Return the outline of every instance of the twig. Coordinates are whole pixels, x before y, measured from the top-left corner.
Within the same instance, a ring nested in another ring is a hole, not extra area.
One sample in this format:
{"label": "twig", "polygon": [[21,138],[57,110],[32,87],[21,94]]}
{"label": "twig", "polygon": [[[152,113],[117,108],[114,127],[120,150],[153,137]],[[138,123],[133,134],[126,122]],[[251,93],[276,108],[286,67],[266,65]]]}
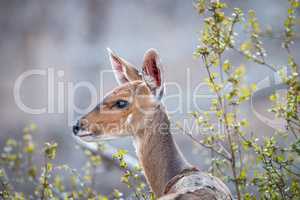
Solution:
{"label": "twig", "polygon": [[235,186],[238,200],[241,200],[241,196],[239,187],[238,182],[238,178],[236,170],[236,157],[234,148],[233,143],[230,132],[229,125],[227,118],[227,114],[226,107],[223,106],[223,101],[221,96],[219,92],[216,87],[216,85],[209,69],[209,67],[206,56],[204,55],[203,54],[203,59],[207,73],[208,73],[209,79],[213,86],[215,92],[217,96],[219,106],[219,110],[223,111],[222,114],[223,120],[224,118],[225,128],[226,131],[225,131],[228,141],[230,148],[231,158],[230,162],[234,180],[235,182]]}
{"label": "twig", "polygon": [[[270,64],[266,63],[264,60],[260,60],[252,56],[250,57],[255,63],[265,66],[274,72],[278,71],[275,69],[277,68],[275,68]],[[248,57],[250,56],[246,54],[242,51],[238,49],[234,46],[231,46],[231,49],[235,50],[238,53],[244,57]]]}
{"label": "twig", "polygon": [[[115,165],[115,166],[120,167],[118,163],[113,159],[112,160],[112,155],[114,155],[118,150],[113,146],[107,143],[105,145],[105,150],[101,151],[99,149],[97,143],[88,143],[81,140],[76,137],[74,137],[74,138],[79,145],[84,148],[87,149],[96,154],[99,154],[105,158],[112,161]],[[138,166],[138,160],[134,157],[128,154],[124,155],[124,160],[125,160],[127,164],[129,169],[132,170],[137,166]]]}
{"label": "twig", "polygon": [[183,131],[185,135],[190,136],[188,137],[194,141],[194,142],[200,146],[211,150],[215,153],[222,157],[228,161],[231,161],[231,158],[227,155],[225,155],[219,151],[213,148],[213,146],[210,146],[205,144],[201,142],[192,135],[193,134],[183,129],[182,127],[178,126],[179,129]]}

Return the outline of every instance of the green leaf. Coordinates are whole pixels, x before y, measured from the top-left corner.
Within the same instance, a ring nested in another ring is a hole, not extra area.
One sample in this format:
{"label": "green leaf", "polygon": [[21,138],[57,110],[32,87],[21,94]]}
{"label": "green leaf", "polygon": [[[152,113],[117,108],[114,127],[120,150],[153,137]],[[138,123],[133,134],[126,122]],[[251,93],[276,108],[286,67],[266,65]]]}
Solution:
{"label": "green leaf", "polygon": [[275,102],[277,99],[277,95],[276,94],[272,94],[273,95],[270,95],[269,99],[271,100],[269,101]]}
{"label": "green leaf", "polygon": [[293,144],[292,145],[292,150],[298,154],[300,157],[300,139],[299,139]]}
{"label": "green leaf", "polygon": [[229,60],[225,60],[223,64],[223,69],[226,73],[227,72],[229,71],[231,67],[231,62],[230,64]]}
{"label": "green leaf", "polygon": [[57,143],[51,143],[53,144],[46,142],[48,143],[45,143],[44,151],[46,155],[48,158],[48,159],[52,160],[56,157],[57,147],[58,146]]}

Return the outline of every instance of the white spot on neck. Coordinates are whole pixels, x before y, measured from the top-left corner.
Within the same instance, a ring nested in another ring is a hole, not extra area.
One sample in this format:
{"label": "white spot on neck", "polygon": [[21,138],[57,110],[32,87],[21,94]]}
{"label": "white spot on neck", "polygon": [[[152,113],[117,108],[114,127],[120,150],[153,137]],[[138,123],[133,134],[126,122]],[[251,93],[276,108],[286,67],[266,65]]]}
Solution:
{"label": "white spot on neck", "polygon": [[132,118],[133,120],[132,114],[129,114],[126,120],[126,124],[130,125],[132,122]]}
{"label": "white spot on neck", "polygon": [[138,155],[139,150],[140,146],[140,142],[137,137],[136,139],[134,135],[132,138],[132,142],[135,149],[136,155]]}

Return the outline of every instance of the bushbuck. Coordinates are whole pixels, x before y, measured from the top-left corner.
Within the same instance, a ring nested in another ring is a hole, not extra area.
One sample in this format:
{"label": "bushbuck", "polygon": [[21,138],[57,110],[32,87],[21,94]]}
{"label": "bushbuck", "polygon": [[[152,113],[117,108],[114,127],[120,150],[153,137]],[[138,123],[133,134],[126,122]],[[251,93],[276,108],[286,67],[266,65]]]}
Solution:
{"label": "bushbuck", "polygon": [[176,144],[170,131],[170,121],[163,105],[160,101],[164,93],[164,82],[163,71],[157,51],[153,49],[149,49],[145,54],[141,73],[131,64],[108,49],[109,56],[112,68],[119,85],[108,94],[105,97],[94,109],[80,119],[73,128],[73,131],[76,136],[85,141],[90,142],[127,136],[132,136],[139,161],[149,185],[155,196],[161,200],[174,199],[178,199],[191,200],[195,199],[207,200],[232,199],[230,191],[221,180],[190,165],[185,159]]}

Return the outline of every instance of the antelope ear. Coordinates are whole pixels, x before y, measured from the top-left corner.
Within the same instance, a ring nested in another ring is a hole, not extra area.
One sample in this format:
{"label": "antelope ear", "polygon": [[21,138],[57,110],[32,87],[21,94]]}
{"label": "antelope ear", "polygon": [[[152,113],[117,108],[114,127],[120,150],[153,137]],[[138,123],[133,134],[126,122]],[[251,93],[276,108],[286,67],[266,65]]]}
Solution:
{"label": "antelope ear", "polygon": [[133,66],[133,65],[128,62],[114,53],[111,49],[107,48],[112,68],[114,72],[116,79],[119,84],[123,84],[124,83],[142,79],[141,76],[138,71]]}
{"label": "antelope ear", "polygon": [[147,84],[151,90],[153,94],[157,96],[158,100],[159,99],[163,96],[164,90],[163,74],[163,70],[160,61],[159,55],[155,49],[150,49],[145,53],[144,57],[143,70],[143,76],[144,80]]}

